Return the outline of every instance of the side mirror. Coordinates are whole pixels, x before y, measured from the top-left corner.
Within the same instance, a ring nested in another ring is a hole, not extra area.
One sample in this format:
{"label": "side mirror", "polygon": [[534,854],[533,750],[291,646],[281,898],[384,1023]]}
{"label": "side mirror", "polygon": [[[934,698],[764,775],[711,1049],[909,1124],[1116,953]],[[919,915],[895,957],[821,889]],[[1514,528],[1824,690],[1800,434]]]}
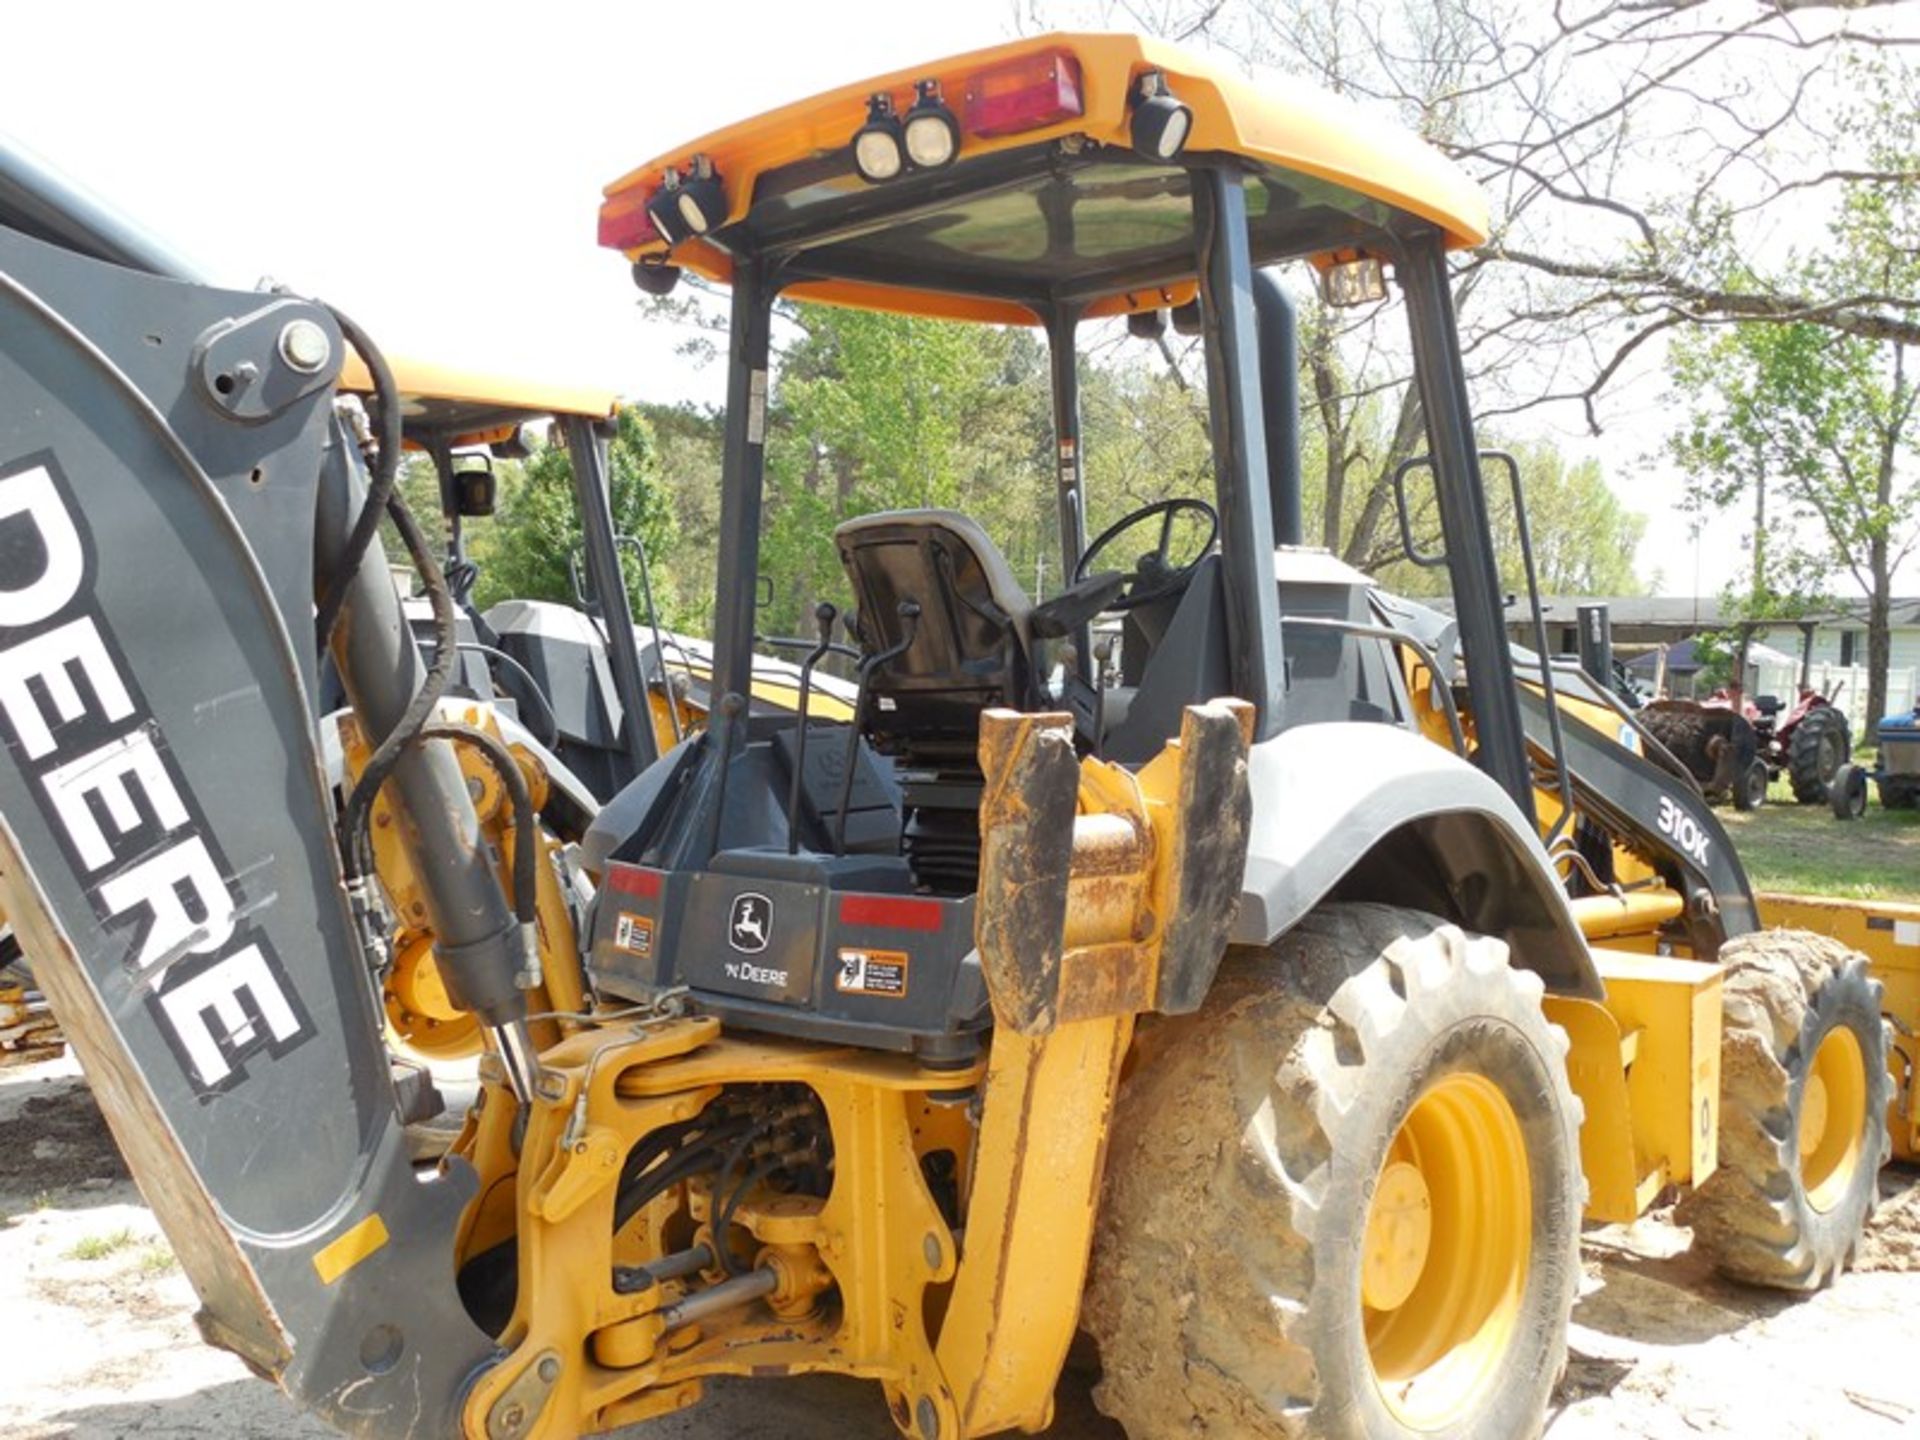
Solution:
{"label": "side mirror", "polygon": [[489,443],[488,450],[495,459],[527,460],[537,446],[531,438],[531,426],[523,423],[515,427],[507,438]]}
{"label": "side mirror", "polygon": [[495,512],[497,486],[495,475],[490,465],[459,470],[453,476],[457,514],[465,518],[491,517]]}

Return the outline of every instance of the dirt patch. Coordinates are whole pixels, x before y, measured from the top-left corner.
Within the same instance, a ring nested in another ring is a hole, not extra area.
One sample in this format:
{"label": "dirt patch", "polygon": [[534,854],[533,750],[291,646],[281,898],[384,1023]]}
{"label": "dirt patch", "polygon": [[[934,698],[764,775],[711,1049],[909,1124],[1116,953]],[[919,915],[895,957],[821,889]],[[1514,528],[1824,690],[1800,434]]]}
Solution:
{"label": "dirt patch", "polygon": [[1912,1173],[1889,1170],[1883,1173],[1881,1184],[1881,1204],[1861,1242],[1854,1268],[1859,1271],[1908,1274],[1920,1273],[1920,1187]]}
{"label": "dirt patch", "polygon": [[[1713,1274],[1666,1211],[1585,1236],[1581,1296],[1573,1315],[1568,1366],[1549,1412],[1546,1440],[1698,1440],[1702,1435],[1790,1440],[1891,1440],[1920,1431],[1920,1371],[1912,1364],[1913,1318],[1920,1305],[1920,1171],[1893,1169],[1882,1176],[1882,1205],[1854,1271],[1805,1299],[1740,1287]],[[318,1440],[332,1434],[269,1385],[248,1377],[238,1359],[202,1344],[191,1320],[197,1302],[186,1278],[168,1259],[152,1218],[124,1173],[75,1068],[70,1060],[0,1080],[0,1153],[10,1185],[46,1196],[0,1227],[0,1317],[4,1317],[8,1380],[0,1389],[0,1434],[11,1440],[202,1440],[208,1436]],[[795,1381],[720,1380],[700,1406],[624,1432],[620,1440],[893,1440],[896,1434],[877,1386],[843,1377],[819,1376]],[[1087,1372],[1065,1375],[1049,1440],[1125,1440],[1121,1432],[1093,1409]],[[43,1169],[14,1155],[17,1119],[64,1147],[69,1190],[52,1190]],[[95,1157],[98,1173],[79,1178],[78,1153]]]}
{"label": "dirt patch", "polygon": [[135,1256],[133,1268],[120,1267],[97,1274],[41,1280],[36,1289],[48,1301],[93,1314],[116,1314],[135,1324],[167,1324],[176,1319],[174,1306],[154,1282],[157,1271],[148,1262],[151,1256],[171,1257],[155,1242]]}
{"label": "dirt patch", "polygon": [[88,1184],[95,1190],[130,1177],[89,1089],[68,1081],[46,1078],[8,1103],[0,1102],[0,1124],[5,1126],[6,1143],[0,1146],[0,1200],[37,1197]]}

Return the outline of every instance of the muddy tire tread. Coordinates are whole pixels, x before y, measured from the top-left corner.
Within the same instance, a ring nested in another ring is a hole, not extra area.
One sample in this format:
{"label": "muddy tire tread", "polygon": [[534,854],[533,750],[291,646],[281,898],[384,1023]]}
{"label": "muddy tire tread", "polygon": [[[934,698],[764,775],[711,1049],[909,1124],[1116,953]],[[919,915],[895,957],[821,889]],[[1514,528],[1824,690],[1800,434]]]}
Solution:
{"label": "muddy tire tread", "polygon": [[[1724,1275],[1747,1283],[1791,1291],[1812,1291],[1830,1282],[1849,1264],[1877,1200],[1877,1172],[1890,1155],[1891,1137],[1885,1123],[1891,1088],[1880,1008],[1881,984],[1870,976],[1867,959],[1836,940],[1804,931],[1775,930],[1738,937],[1723,947],[1724,987],[1719,1166],[1676,1210],[1676,1220],[1694,1230],[1694,1242]],[[1825,1216],[1813,1211],[1801,1180],[1796,1101],[1799,1080],[1828,1031],[1850,1014],[1868,1067],[1867,1113],[1874,1132],[1859,1180]]]}
{"label": "muddy tire tread", "polygon": [[1565,1079],[1566,1036],[1539,1012],[1540,978],[1508,965],[1506,946],[1412,911],[1374,904],[1325,905],[1269,949],[1232,951],[1199,1014],[1144,1021],[1115,1122],[1083,1323],[1099,1345],[1104,1370],[1095,1401],[1136,1440],[1231,1436],[1233,1440],[1356,1439],[1378,1433],[1363,1404],[1323,1386],[1319,1363],[1338,1310],[1316,1292],[1316,1246],[1332,1213],[1331,1235],[1351,1230],[1350,1215],[1330,1212],[1335,1147],[1349,1113],[1370,1103],[1369,1072],[1378,1057],[1420,1042],[1420,1033],[1485,1008],[1502,1018],[1531,1015],[1554,1122],[1570,1154],[1564,1250],[1537,1258],[1546,1310],[1528,1337],[1539,1353],[1525,1380],[1459,1433],[1501,1440],[1535,1433],[1551,1386],[1564,1368],[1566,1322],[1578,1280],[1578,1105]]}

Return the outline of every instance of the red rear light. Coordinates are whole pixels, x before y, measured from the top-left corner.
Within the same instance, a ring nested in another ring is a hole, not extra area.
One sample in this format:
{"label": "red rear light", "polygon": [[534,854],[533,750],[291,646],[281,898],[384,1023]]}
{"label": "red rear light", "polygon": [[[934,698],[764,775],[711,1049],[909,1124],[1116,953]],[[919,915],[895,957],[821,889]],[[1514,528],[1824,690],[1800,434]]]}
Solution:
{"label": "red rear light", "polygon": [[645,899],[657,898],[661,894],[662,876],[659,871],[615,863],[609,866],[607,874],[607,886],[614,891]]}
{"label": "red rear light", "polygon": [[932,932],[942,929],[944,910],[941,901],[929,899],[899,898],[871,895],[847,895],[840,900],[839,919],[843,925]]}
{"label": "red rear light", "polygon": [[635,189],[610,197],[603,201],[598,218],[598,242],[601,247],[625,251],[658,239],[658,234],[646,210],[652,192]]}
{"label": "red rear light", "polygon": [[968,134],[986,137],[1014,134],[1047,126],[1085,114],[1079,61],[1065,51],[1049,51],[1009,61],[970,76],[964,90],[964,129]]}

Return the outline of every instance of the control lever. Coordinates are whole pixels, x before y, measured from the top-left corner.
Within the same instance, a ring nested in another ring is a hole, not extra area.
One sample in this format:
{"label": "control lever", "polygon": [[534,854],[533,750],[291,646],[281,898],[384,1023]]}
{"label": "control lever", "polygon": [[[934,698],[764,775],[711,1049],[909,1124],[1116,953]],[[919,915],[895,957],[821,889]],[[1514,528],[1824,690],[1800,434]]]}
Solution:
{"label": "control lever", "polygon": [[1108,680],[1116,642],[1114,635],[1108,634],[1097,638],[1094,648],[1095,666],[1093,676],[1094,693],[1093,716],[1093,753],[1098,758],[1103,758]]}
{"label": "control lever", "polygon": [[844,760],[844,770],[835,831],[835,856],[844,856],[847,819],[870,678],[877,669],[908,651],[915,641],[921,608],[915,600],[907,599],[898,603],[897,612],[903,623],[904,638],[889,649],[864,658],[858,666],[856,699]]}
{"label": "control lever", "polygon": [[832,634],[839,612],[831,602],[823,600],[816,605],[814,615],[819,642],[805,657],[800,668],[797,729],[787,811],[787,848],[790,855],[796,854],[798,846],[798,816],[808,741],[812,673],[815,666],[833,647]]}

